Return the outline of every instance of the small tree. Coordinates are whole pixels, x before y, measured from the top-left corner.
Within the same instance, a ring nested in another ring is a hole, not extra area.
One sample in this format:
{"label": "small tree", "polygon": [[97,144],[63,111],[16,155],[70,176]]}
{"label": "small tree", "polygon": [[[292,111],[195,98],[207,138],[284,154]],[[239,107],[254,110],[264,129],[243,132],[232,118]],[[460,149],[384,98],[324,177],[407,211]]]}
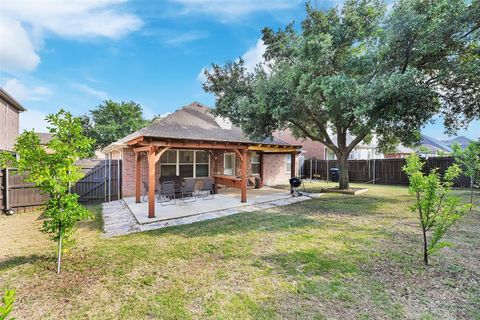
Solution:
{"label": "small tree", "polygon": [[71,186],[84,176],[74,162],[85,157],[89,154],[93,140],[84,135],[80,118],[73,117],[71,113],[62,110],[56,114],[48,115],[46,119],[50,123],[49,132],[54,136],[46,147],[40,145],[39,137],[32,131],[26,131],[19,136],[13,149],[17,153],[18,159],[14,158],[11,154],[2,153],[3,165],[16,166],[20,173],[26,173],[26,181],[31,182],[42,191],[50,196],[45,204],[44,211],[45,219],[43,223],[42,231],[51,235],[51,239],[58,242],[58,255],[57,272],[60,272],[62,251],[66,250],[73,241],[71,236],[74,232],[77,221],[88,218],[91,214],[85,207],[78,203],[78,195],[70,192]]}
{"label": "small tree", "polygon": [[438,173],[438,169],[434,169],[426,176],[422,171],[423,163],[417,154],[413,154],[407,158],[407,163],[403,169],[409,178],[409,191],[416,196],[415,202],[411,207],[411,211],[418,214],[423,237],[423,246],[424,264],[428,266],[429,262],[428,258],[430,254],[450,244],[442,239],[447,230],[461,217],[467,212],[469,205],[460,205],[460,197],[451,194],[451,189],[454,179],[460,175],[461,171],[460,167],[455,163],[447,169],[442,179]]}
{"label": "small tree", "polygon": [[463,151],[459,144],[455,144],[452,146],[453,154],[457,163],[464,167],[464,173],[470,177],[470,192],[471,190],[470,199],[470,210],[472,210],[473,202],[474,186],[476,182],[480,181],[480,140],[478,141],[472,141]]}
{"label": "small tree", "polygon": [[[15,291],[13,290],[6,290],[1,300],[0,311],[0,320],[7,320],[9,315],[12,311],[15,300]],[[14,320],[14,318],[10,318],[10,320]]]}

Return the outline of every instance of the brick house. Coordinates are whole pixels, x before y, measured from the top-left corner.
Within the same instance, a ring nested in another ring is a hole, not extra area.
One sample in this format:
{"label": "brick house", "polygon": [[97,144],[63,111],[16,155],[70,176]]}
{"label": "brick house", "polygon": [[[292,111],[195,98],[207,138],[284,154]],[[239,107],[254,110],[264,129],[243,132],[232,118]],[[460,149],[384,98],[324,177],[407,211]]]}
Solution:
{"label": "brick house", "polygon": [[288,183],[289,178],[296,176],[298,156],[301,146],[287,143],[276,139],[265,141],[252,141],[237,127],[227,120],[213,115],[209,108],[197,102],[193,102],[169,115],[153,122],[149,125],[107,146],[103,151],[109,159],[122,159],[122,184],[123,196],[134,196],[139,203],[144,184],[149,186],[149,216],[154,216],[154,194],[155,186],[161,177],[178,176],[184,179],[196,179],[200,185],[204,179],[211,179],[217,187],[224,185],[241,189],[241,201],[246,203],[246,188],[268,186]]}
{"label": "brick house", "polygon": [[27,110],[16,100],[2,88],[0,88],[0,150],[6,150],[11,151],[16,139],[19,134],[19,113]]}
{"label": "brick house", "polygon": [[273,137],[280,140],[290,144],[298,144],[302,145],[301,154],[305,159],[310,159],[325,160],[326,150],[325,145],[320,142],[312,140],[308,138],[304,139],[298,139],[294,137],[289,129],[279,130],[273,133]]}

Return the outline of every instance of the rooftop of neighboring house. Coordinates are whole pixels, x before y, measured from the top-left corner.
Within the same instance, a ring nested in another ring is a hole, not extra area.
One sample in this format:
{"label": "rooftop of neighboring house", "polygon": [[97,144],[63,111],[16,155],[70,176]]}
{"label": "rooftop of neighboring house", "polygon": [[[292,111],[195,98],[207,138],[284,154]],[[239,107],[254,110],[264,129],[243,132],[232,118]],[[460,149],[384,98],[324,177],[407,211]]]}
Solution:
{"label": "rooftop of neighboring house", "polygon": [[10,95],[7,91],[0,87],[0,99],[7,102],[8,104],[12,106],[20,112],[22,112],[26,111],[25,107],[24,107],[14,98]]}
{"label": "rooftop of neighboring house", "polygon": [[35,132],[35,134],[39,137],[41,146],[42,145],[46,145],[52,140],[53,136],[53,135],[49,133]]}
{"label": "rooftop of neighboring house", "polygon": [[[358,144],[355,148],[360,149],[374,149],[378,148],[378,140],[374,134],[372,138],[368,143],[364,140]],[[352,142],[355,137],[349,134],[347,134],[346,141],[347,145],[348,145]],[[332,138],[333,143],[336,145],[337,145],[337,135],[334,135]]]}
{"label": "rooftop of neighboring house", "polygon": [[211,112],[210,108],[197,102],[194,102],[164,117],[157,119],[147,126],[111,144],[104,149],[105,153],[125,146],[127,142],[139,137],[152,138],[159,138],[189,140],[193,140],[242,143],[251,144],[292,145],[277,138],[255,141],[251,139],[238,127],[234,125],[227,119],[214,116]]}
{"label": "rooftop of neighboring house", "polygon": [[449,139],[441,140],[441,142],[451,148],[453,144],[458,144],[463,148],[461,149],[465,149],[472,140],[464,136],[459,136]]}

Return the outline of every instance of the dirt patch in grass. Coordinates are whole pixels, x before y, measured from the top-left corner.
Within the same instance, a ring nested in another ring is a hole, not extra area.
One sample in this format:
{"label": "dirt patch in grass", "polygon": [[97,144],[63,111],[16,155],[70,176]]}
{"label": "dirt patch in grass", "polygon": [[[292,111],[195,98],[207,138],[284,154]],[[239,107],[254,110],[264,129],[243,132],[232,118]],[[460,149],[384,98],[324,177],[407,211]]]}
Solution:
{"label": "dirt patch in grass", "polygon": [[[0,290],[16,288],[18,298],[13,315],[19,318],[91,318],[114,319],[150,318],[179,319],[335,319],[479,319],[480,301],[478,262],[480,258],[480,215],[477,210],[461,221],[446,237],[455,246],[442,250],[432,258],[432,266],[423,268],[421,256],[421,240],[416,218],[408,209],[411,199],[404,187],[369,186],[369,193],[354,197],[332,194],[294,205],[238,215],[201,223],[108,239],[101,238],[101,221],[97,219],[81,224],[76,237],[77,245],[65,256],[62,275],[55,274],[54,245],[39,229],[38,215],[26,214],[0,218]],[[312,189],[319,187],[313,184],[306,187]]]}

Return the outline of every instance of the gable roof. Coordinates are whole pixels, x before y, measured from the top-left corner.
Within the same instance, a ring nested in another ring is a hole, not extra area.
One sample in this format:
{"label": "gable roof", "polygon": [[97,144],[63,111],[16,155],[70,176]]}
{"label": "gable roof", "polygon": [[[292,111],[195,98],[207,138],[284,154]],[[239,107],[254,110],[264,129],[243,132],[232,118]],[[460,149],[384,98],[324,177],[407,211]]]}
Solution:
{"label": "gable roof", "polygon": [[440,141],[429,136],[422,134],[421,136],[420,145],[421,145],[427,148],[434,153],[438,151],[448,152],[452,152],[451,148]]}
{"label": "gable roof", "polygon": [[257,143],[279,145],[291,145],[276,138],[260,141],[254,141],[248,138],[239,127],[232,125],[228,125],[228,121],[215,117],[211,112],[210,108],[197,102],[194,102],[164,117],[157,119],[147,126],[107,146],[103,151],[110,151],[125,146],[127,142],[142,136],[146,138],[160,138],[190,140],[200,140],[222,142],[228,142],[252,144]]}
{"label": "gable roof", "polygon": [[2,88],[0,86],[0,98],[8,103],[20,112],[26,111],[26,109],[14,98],[6,91]]}

